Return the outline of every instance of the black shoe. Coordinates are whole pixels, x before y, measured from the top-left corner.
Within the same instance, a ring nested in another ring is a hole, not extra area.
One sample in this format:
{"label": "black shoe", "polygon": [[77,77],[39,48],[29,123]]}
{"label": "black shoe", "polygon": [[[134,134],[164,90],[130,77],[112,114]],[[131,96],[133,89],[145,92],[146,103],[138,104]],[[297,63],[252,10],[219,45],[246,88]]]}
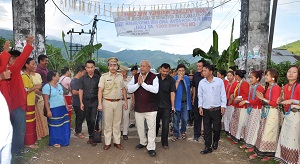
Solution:
{"label": "black shoe", "polygon": [[212,146],[212,148],[213,150],[217,150],[218,146],[218,142],[214,142]]}
{"label": "black shoe", "polygon": [[212,148],[208,148],[206,147],[205,149],[200,152],[200,153],[204,155],[210,153],[212,153]]}
{"label": "black shoe", "polygon": [[200,137],[196,136],[195,135],[193,141],[194,141],[198,142]]}
{"label": "black shoe", "polygon": [[145,148],[147,146],[140,144],[139,144],[135,147],[137,150]]}
{"label": "black shoe", "polygon": [[126,140],[128,140],[128,136],[127,135],[123,135],[123,139]]}
{"label": "black shoe", "polygon": [[148,154],[151,156],[156,156],[156,154],[155,150],[148,150]]}
{"label": "black shoe", "polygon": [[130,124],[129,128],[131,128],[135,127],[135,124]]}
{"label": "black shoe", "polygon": [[98,144],[92,141],[94,140],[90,138],[87,142],[87,144],[90,144],[92,146],[96,146]]}

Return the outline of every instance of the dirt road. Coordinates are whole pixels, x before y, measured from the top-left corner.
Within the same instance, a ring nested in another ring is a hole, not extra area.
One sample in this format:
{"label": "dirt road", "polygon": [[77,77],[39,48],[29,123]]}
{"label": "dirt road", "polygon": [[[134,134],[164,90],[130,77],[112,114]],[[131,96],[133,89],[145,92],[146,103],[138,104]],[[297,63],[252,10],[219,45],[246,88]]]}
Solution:
{"label": "dirt road", "polygon": [[[147,153],[146,149],[140,150],[136,150],[135,147],[139,142],[138,136],[135,128],[130,129],[129,136],[129,140],[122,140],[121,143],[125,150],[119,150],[113,147],[105,151],[103,149],[103,144],[99,144],[94,147],[86,144],[88,138],[82,139],[76,138],[72,133],[71,140],[71,144],[67,147],[57,148],[51,147],[47,147],[35,155],[26,163],[39,164],[53,163],[54,164],[90,164],[94,163],[101,164],[167,164],[197,164],[201,163],[206,164],[229,163],[231,164],[236,163],[236,164],[249,163],[257,163],[257,161],[250,161],[245,153],[236,146],[232,146],[226,139],[221,139],[219,143],[219,149],[210,154],[206,155],[202,155],[198,152],[204,148],[204,140],[201,138],[198,143],[192,140],[193,134],[193,127],[188,127],[187,140],[179,140],[175,142],[169,141],[169,150],[164,150],[159,142],[156,143],[156,149],[157,155],[154,157],[150,157]],[[87,130],[85,125],[84,130],[85,134],[87,134]]]}

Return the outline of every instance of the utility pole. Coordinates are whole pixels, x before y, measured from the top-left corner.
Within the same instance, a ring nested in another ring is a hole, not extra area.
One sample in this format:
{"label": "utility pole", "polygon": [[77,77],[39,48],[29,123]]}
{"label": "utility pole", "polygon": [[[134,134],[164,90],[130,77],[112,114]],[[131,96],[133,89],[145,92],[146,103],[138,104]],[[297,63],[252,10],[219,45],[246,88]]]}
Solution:
{"label": "utility pole", "polygon": [[267,58],[268,44],[269,28],[270,6],[270,0],[253,0],[249,1],[249,25],[248,36],[249,34],[248,43],[248,53],[250,50],[252,54],[254,54],[253,49],[256,45],[260,47],[259,54],[259,58],[253,59],[255,58],[249,59],[247,61],[247,71],[256,70],[266,70],[267,68]]}
{"label": "utility pole", "polygon": [[34,50],[31,55],[37,61],[37,57],[42,54],[46,54],[45,43],[45,0],[14,0],[12,1],[13,21],[13,33],[15,45],[15,49],[22,51],[26,42],[26,38],[28,35],[32,35],[36,38],[33,45],[35,49]]}
{"label": "utility pole", "polygon": [[[97,15],[95,15],[94,18],[92,29],[90,43],[88,44],[93,45],[94,40],[94,36],[96,33],[97,28],[97,24],[98,18],[97,20]],[[98,49],[97,51],[97,63],[98,61]],[[94,54],[90,54],[90,59],[92,59],[92,55]]]}
{"label": "utility pole", "polygon": [[[248,7],[249,5],[248,11],[249,11],[247,36],[246,38],[246,32],[244,33],[241,32],[241,46],[246,45],[244,48],[244,52],[247,60],[242,60],[240,59],[235,62],[239,67],[239,69],[245,69],[249,74],[253,70],[266,70],[267,66],[267,56],[268,46],[269,26],[270,4],[270,0],[242,0],[242,9],[245,5],[248,1]],[[254,54],[253,49],[255,47],[260,47],[259,52],[259,57],[253,58],[249,58],[248,54]],[[242,10],[241,21],[241,31],[246,29],[245,26],[246,22],[243,21],[243,10]]]}
{"label": "utility pole", "polygon": [[[93,29],[88,31],[90,32],[84,32],[83,28],[80,32],[75,32],[73,28],[66,33],[69,34],[70,34],[70,60],[72,60],[72,53],[74,50],[73,51],[72,47],[76,47],[77,46],[73,46],[72,43],[72,37],[73,35],[71,34],[76,33],[80,34],[78,35],[85,34],[90,34],[91,36],[90,40],[89,45],[92,45],[93,47],[94,37],[95,33],[96,35],[97,27],[97,23],[98,19],[97,18],[97,14],[96,16],[95,14],[92,28]],[[90,59],[92,59],[92,55],[94,54],[90,54]],[[98,50],[97,52],[97,62],[98,60]]]}
{"label": "utility pole", "polygon": [[[241,8],[240,13],[241,11],[240,29],[240,48],[244,48],[245,52],[248,46],[248,29],[249,7],[249,0],[241,0]],[[246,60],[239,60],[237,64],[238,68],[240,69],[244,69],[246,68],[247,58],[244,59]]]}
{"label": "utility pole", "polygon": [[272,16],[271,17],[270,32],[269,36],[268,49],[267,60],[267,64],[270,65],[271,63],[271,57],[272,49],[273,39],[274,33],[275,21],[277,9],[277,6],[278,0],[273,0]]}
{"label": "utility pole", "polygon": [[[70,43],[69,47],[70,49],[69,48],[70,56],[70,61],[74,60],[73,59],[73,51],[75,52],[79,51],[78,49],[78,45],[75,46],[74,47],[72,42],[73,38],[73,33],[76,33],[80,35],[83,34],[91,34],[91,30],[88,31],[90,32],[84,32],[84,31],[82,28],[81,31],[74,31],[73,27],[72,29],[67,32],[67,34],[70,34],[70,40],[69,44]],[[76,50],[72,49],[75,47],[76,47]],[[82,44],[81,47],[82,49]]]}

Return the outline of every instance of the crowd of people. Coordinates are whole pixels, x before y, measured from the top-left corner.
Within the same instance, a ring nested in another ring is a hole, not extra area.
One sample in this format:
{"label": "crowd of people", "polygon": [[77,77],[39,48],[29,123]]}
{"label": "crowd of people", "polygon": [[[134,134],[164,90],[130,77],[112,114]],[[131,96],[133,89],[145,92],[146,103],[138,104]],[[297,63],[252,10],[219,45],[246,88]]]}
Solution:
{"label": "crowd of people", "polygon": [[[243,145],[239,147],[247,152],[254,152],[249,156],[250,160],[261,156],[263,161],[267,161],[272,157],[283,163],[300,163],[300,132],[299,128],[300,118],[300,75],[299,68],[293,65],[288,68],[286,76],[289,82],[282,89],[277,83],[279,75],[277,70],[269,69],[265,72],[259,71],[252,71],[249,75],[249,83],[246,79],[246,71],[231,67],[228,72],[224,70],[215,70],[214,66],[203,60],[199,60],[197,64],[197,72],[193,74],[186,74],[188,68],[183,64],[178,64],[174,71],[168,63],[161,64],[159,74],[152,73],[150,60],[141,60],[140,69],[136,66],[131,68],[131,76],[128,75],[129,68],[119,65],[118,59],[114,57],[108,59],[107,64],[109,72],[101,74],[97,71],[94,60],[88,60],[84,66],[77,66],[72,80],[70,68],[65,67],[59,72],[47,69],[48,59],[46,55],[39,55],[37,65],[34,59],[29,57],[33,49],[32,44],[34,38],[30,35],[22,53],[16,50],[9,50],[10,42],[6,42],[0,56],[0,84],[1,122],[4,127],[3,132],[0,136],[1,163],[10,163],[11,155],[22,156],[26,150],[38,148],[37,140],[49,135],[49,145],[57,148],[70,145],[72,115],[75,111],[75,136],[82,139],[88,134],[87,145],[96,146],[100,141],[96,135],[103,132],[104,138],[103,150],[109,150],[112,144],[118,149],[123,150],[121,139],[128,140],[128,129],[136,126],[140,141],[135,148],[140,149],[146,148],[150,156],[156,156],[156,145],[155,141],[161,127],[161,144],[164,150],[169,150],[168,136],[172,135],[171,141],[175,142],[180,138],[187,139],[187,125],[194,122],[194,133],[193,140],[197,142],[203,134],[205,142],[205,148],[199,153],[207,154],[217,150],[221,131],[224,130],[233,145],[242,141]],[[82,124],[86,120],[89,134],[82,133]],[[103,121],[103,126],[98,123]],[[260,81],[264,78],[264,82]]]}

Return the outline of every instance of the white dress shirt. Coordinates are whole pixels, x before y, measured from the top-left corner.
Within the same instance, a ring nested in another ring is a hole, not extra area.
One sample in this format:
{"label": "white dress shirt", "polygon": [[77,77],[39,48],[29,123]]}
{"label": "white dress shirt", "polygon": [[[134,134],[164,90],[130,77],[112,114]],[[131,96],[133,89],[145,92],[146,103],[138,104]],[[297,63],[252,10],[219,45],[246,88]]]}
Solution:
{"label": "white dress shirt", "polygon": [[206,78],[202,79],[199,83],[198,92],[198,105],[199,109],[201,107],[205,109],[208,109],[217,107],[222,106],[220,107],[226,108],[227,99],[226,97],[226,93],[223,80],[219,78],[215,77],[212,78],[214,79],[210,82],[208,82]]}
{"label": "white dress shirt", "polygon": [[[149,85],[144,82],[143,82],[141,86],[142,87],[147,91],[149,91],[149,92],[157,94],[159,89],[159,84],[158,79],[156,76],[155,79],[153,81],[152,85]],[[129,82],[127,86],[128,86],[128,92],[131,93],[135,92],[139,87],[140,87],[138,83],[134,84],[135,79],[133,78],[135,77],[133,77],[130,82]],[[139,76],[142,76],[140,72]],[[146,78],[148,74],[147,72],[146,76]],[[144,81],[144,79],[142,80]]]}

